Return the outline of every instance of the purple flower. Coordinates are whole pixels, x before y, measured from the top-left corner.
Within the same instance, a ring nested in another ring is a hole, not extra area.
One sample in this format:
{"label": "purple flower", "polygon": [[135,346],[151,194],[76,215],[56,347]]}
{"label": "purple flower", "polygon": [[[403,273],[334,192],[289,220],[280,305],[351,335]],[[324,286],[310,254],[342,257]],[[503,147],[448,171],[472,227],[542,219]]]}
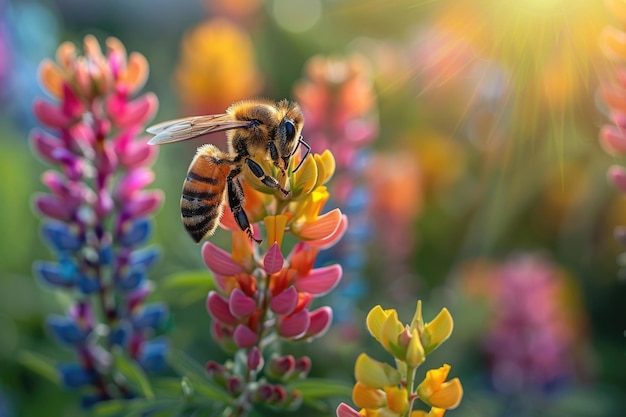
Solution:
{"label": "purple flower", "polygon": [[[151,217],[160,206],[163,194],[158,190],[145,190],[155,176],[148,166],[155,158],[157,148],[148,146],[145,140],[137,136],[156,111],[157,99],[151,92],[135,98],[135,94],[146,80],[148,68],[145,58],[136,52],[128,56],[120,40],[108,38],[106,55],[92,35],[84,38],[84,55],[79,55],[73,43],[65,42],[57,50],[57,63],[47,60],[40,65],[40,80],[54,101],[38,99],[33,106],[34,115],[48,131],[36,130],[31,135],[32,149],[42,160],[54,167],[43,174],[42,180],[50,192],[34,196],[34,207],[43,219],[42,235],[57,257],[57,261],[35,263],[34,270],[44,283],[59,290],[72,290],[76,296],[75,303],[67,316],[50,316],[47,325],[55,338],[75,351],[78,361],[58,367],[62,383],[69,388],[85,388],[84,405],[112,398],[126,398],[134,395],[119,378],[114,378],[110,348],[120,346],[147,371],[161,369],[165,363],[168,344],[162,339],[151,340],[154,333],[161,330],[168,317],[168,309],[162,304],[143,304],[148,293],[147,274],[160,255],[156,248],[144,247],[152,231]],[[93,334],[96,327],[109,331],[106,339]]]}

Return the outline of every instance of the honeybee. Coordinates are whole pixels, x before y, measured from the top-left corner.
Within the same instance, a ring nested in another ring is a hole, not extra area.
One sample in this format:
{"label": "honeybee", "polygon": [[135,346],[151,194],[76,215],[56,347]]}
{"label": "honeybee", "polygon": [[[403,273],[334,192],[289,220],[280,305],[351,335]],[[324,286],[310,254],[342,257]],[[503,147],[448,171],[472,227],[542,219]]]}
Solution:
{"label": "honeybee", "polygon": [[289,193],[277,179],[265,173],[262,167],[255,161],[261,158],[271,161],[279,170],[284,178],[292,157],[302,144],[307,150],[301,162],[309,155],[310,147],[301,136],[304,120],[302,112],[297,104],[283,100],[276,103],[261,99],[236,102],[229,107],[224,114],[197,116],[167,121],[148,127],[147,132],[156,135],[149,140],[149,144],[164,144],[188,140],[203,135],[226,130],[228,151],[224,152],[211,143],[199,147],[190,165],[183,186],[180,206],[182,221],[186,229],[196,243],[213,235],[219,223],[226,198],[238,226],[252,239],[261,243],[253,237],[251,225],[243,208],[244,194],[242,185],[244,169],[248,169],[261,183],[270,188],[279,190],[286,197]]}

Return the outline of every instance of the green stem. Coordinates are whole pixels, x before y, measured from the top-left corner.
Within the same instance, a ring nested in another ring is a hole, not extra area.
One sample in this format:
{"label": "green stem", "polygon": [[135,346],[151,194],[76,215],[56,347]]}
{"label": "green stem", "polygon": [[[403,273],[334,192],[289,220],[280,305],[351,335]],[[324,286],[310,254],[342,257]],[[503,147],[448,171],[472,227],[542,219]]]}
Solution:
{"label": "green stem", "polygon": [[410,414],[413,408],[413,403],[416,397],[418,396],[414,395],[415,385],[415,375],[417,367],[409,367],[407,364],[407,373],[406,377],[407,385],[407,392],[409,405],[405,414],[404,413],[404,417],[409,417]]}

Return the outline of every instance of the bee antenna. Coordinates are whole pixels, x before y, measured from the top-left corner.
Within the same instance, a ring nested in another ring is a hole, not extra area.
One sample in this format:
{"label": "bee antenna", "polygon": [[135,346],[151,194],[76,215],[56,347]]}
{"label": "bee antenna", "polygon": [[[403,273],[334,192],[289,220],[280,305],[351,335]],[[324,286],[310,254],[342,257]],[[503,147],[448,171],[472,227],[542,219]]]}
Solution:
{"label": "bee antenna", "polygon": [[[299,141],[298,141],[300,145],[303,145],[306,149],[306,151],[304,155],[301,159],[297,166],[294,170],[294,174],[301,166],[306,158],[311,152],[311,148],[309,144],[303,140],[302,136],[300,136]],[[295,149],[292,155],[295,154],[296,150]]]}

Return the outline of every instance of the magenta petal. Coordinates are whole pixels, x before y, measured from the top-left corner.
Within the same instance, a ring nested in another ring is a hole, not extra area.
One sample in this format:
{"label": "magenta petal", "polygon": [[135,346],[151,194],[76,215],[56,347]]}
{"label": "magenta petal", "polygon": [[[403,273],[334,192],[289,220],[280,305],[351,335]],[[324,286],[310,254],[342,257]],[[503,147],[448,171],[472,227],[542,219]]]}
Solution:
{"label": "magenta petal", "polygon": [[107,143],[104,148],[102,154],[101,152],[97,161],[97,168],[100,175],[107,175],[113,173],[116,169],[118,157],[115,153],[114,148]]}
{"label": "magenta petal", "polygon": [[262,368],[263,366],[263,357],[260,352],[258,348],[256,346],[252,348],[248,354],[247,361],[247,365],[250,370],[258,370]]}
{"label": "magenta petal", "polygon": [[332,319],[333,315],[331,307],[326,306],[317,309],[311,312],[309,316],[310,320],[310,324],[307,333],[307,337],[318,337],[324,334],[328,329],[332,323]]}
{"label": "magenta petal", "polygon": [[121,95],[115,94],[107,100],[106,107],[111,118],[117,126],[125,127],[144,123],[155,115],[158,105],[158,101],[155,95],[150,92],[132,101],[125,102],[125,94]]}
{"label": "magenta petal", "polygon": [[206,242],[202,248],[202,256],[207,267],[216,274],[224,276],[231,276],[244,272],[243,267],[233,261],[231,254],[209,242]]}
{"label": "magenta petal", "polygon": [[118,201],[124,201],[130,199],[134,193],[142,189],[148,185],[153,181],[155,176],[152,170],[145,168],[138,168],[127,173],[119,180],[115,192],[115,196]]}
{"label": "magenta petal", "polygon": [[62,110],[64,114],[71,118],[79,118],[84,111],[84,106],[67,82],[63,82],[63,93]]}
{"label": "magenta petal", "polygon": [[612,155],[622,155],[626,154],[626,131],[616,126],[612,125],[604,125],[600,130],[600,143],[604,150],[608,153]]}
{"label": "magenta petal", "polygon": [[270,303],[270,309],[277,314],[282,315],[287,315],[292,313],[295,309],[297,305],[298,301],[298,292],[294,286],[290,286],[290,287],[281,293],[274,297],[272,299]]}
{"label": "magenta petal", "polygon": [[342,269],[340,265],[336,264],[336,265],[313,269],[307,276],[297,278],[295,284],[298,291],[309,293],[316,296],[321,296],[326,294],[332,290],[340,281],[342,274]]}
{"label": "magenta petal", "polygon": [[207,298],[206,305],[207,310],[212,317],[217,320],[225,324],[234,325],[238,323],[237,318],[232,315],[230,311],[229,305],[229,301],[215,291],[210,291]]}
{"label": "magenta petal", "polygon": [[159,207],[163,199],[163,193],[159,190],[150,190],[152,191],[139,192],[135,194],[131,200],[126,202],[125,211],[132,218],[145,217],[155,212]]}
{"label": "magenta petal", "polygon": [[43,124],[49,127],[56,128],[66,128],[72,124],[73,119],[65,114],[61,108],[49,102],[37,98],[33,107],[33,111],[38,120]]}
{"label": "magenta petal", "polygon": [[95,203],[95,210],[99,217],[104,217],[112,212],[114,208],[114,204],[113,200],[109,191],[104,189],[98,193],[96,202]]}
{"label": "magenta petal", "polygon": [[242,318],[248,316],[254,312],[257,308],[256,301],[252,298],[248,297],[245,293],[238,288],[235,288],[230,295],[229,302],[229,309],[232,315],[238,318]]}
{"label": "magenta petal", "polygon": [[251,329],[244,325],[240,324],[235,329],[233,336],[235,343],[241,348],[246,348],[255,346],[258,340],[257,334],[251,330]]}
{"label": "magenta petal", "polygon": [[54,155],[54,150],[66,148],[62,140],[56,137],[46,133],[40,130],[35,130],[31,137],[31,142],[34,150],[43,158],[47,161],[53,163],[59,162]]}
{"label": "magenta petal", "polygon": [[610,182],[618,188],[622,193],[626,193],[626,169],[622,167],[617,165],[612,165],[609,169],[607,173],[607,177]]}
{"label": "magenta petal", "polygon": [[307,332],[310,322],[309,312],[305,309],[298,312],[279,321],[278,327],[278,331],[281,336],[288,338],[298,338],[302,336]]}
{"label": "magenta petal", "polygon": [[129,129],[114,140],[114,148],[121,163],[125,166],[130,168],[140,166],[146,166],[151,164],[157,156],[159,147],[155,146],[151,146],[147,144],[147,139],[143,140],[142,139],[134,140],[133,139],[136,134],[136,129]]}
{"label": "magenta petal", "polygon": [[151,165],[156,158],[159,148],[155,146],[150,146],[145,143],[137,142],[133,142],[129,147],[126,153],[120,156],[120,158],[123,164],[128,167],[133,167],[142,165],[145,166]]}
{"label": "magenta petal", "polygon": [[68,182],[61,174],[56,171],[46,171],[42,176],[42,183],[48,186],[48,187],[52,193],[67,204],[77,206],[86,200],[88,191],[87,187],[81,183],[75,182]]}
{"label": "magenta petal", "polygon": [[54,219],[66,221],[72,219],[75,208],[74,204],[69,204],[52,195],[42,195],[35,196],[35,206],[39,212],[46,216]]}
{"label": "magenta petal", "polygon": [[264,258],[263,263],[264,268],[265,272],[269,275],[273,274],[281,270],[284,262],[284,258],[276,241],[270,248],[267,252]]}
{"label": "magenta petal", "polygon": [[336,416],[339,417],[362,417],[362,415],[356,410],[344,403],[340,403],[336,410]]}

